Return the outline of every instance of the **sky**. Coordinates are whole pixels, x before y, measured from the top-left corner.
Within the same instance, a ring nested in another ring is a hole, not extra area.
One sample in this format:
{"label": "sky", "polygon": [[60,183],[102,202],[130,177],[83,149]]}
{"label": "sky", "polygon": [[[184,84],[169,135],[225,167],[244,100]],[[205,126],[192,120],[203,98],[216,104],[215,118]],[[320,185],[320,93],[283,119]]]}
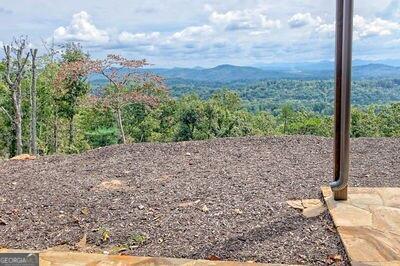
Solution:
{"label": "sky", "polygon": [[[335,0],[329,0],[189,0],[61,0],[0,0],[0,44],[10,42],[14,36],[28,35],[32,45],[41,49],[43,40],[50,43],[80,42],[92,57],[99,58],[112,53],[135,59],[145,58],[157,67],[210,67],[222,64],[249,65],[260,65],[274,63],[286,63],[333,60],[334,54],[334,32]],[[400,59],[400,0],[355,0],[354,32],[354,59],[369,60]]]}

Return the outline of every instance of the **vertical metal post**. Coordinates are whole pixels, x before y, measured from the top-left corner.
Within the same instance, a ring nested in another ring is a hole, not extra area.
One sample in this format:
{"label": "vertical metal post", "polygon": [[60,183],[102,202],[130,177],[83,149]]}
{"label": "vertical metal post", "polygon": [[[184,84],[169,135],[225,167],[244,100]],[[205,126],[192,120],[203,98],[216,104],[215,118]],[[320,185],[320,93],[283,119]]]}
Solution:
{"label": "vertical metal post", "polygon": [[351,90],[352,49],[353,25],[353,18],[354,0],[337,0],[336,11],[336,51],[335,82],[336,86],[335,101],[335,133],[334,156],[334,180],[331,184],[335,200],[347,200],[347,187],[349,171],[350,124]]}
{"label": "vertical metal post", "polygon": [[[341,101],[342,79],[342,57],[343,35],[343,4],[344,0],[336,0],[336,36],[335,59],[335,105],[334,128],[334,181],[339,181],[340,175],[340,166],[341,158],[340,154],[341,124]],[[336,195],[338,193],[334,193],[335,200],[337,198]]]}

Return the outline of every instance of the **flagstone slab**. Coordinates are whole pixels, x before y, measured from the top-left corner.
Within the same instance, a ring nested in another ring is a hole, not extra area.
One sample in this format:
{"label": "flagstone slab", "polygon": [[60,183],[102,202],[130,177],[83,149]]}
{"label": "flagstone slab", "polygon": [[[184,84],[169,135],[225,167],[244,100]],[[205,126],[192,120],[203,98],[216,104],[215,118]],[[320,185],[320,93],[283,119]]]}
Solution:
{"label": "flagstone slab", "polygon": [[[89,265],[104,266],[114,265],[117,266],[126,266],[130,265],[135,266],[208,266],[272,266],[277,266],[282,264],[266,264],[246,262],[215,261],[207,260],[194,260],[186,259],[164,258],[138,257],[133,256],[111,255],[72,252],[63,252],[47,250],[48,251],[41,251],[39,257],[39,262],[41,266],[56,266],[60,265],[67,266],[85,266]],[[0,249],[0,253],[37,253],[33,251],[22,250]]]}
{"label": "flagstone slab", "polygon": [[324,198],[336,227],[344,245],[347,253],[353,265],[400,265],[400,188],[349,188],[348,201],[335,201],[330,188],[323,187],[322,190]]}
{"label": "flagstone slab", "polygon": [[323,202],[319,199],[302,199],[298,200],[290,200],[285,202],[290,206],[295,209],[302,210],[302,214],[307,218],[311,218],[316,217],[322,214],[326,209],[326,208]]}

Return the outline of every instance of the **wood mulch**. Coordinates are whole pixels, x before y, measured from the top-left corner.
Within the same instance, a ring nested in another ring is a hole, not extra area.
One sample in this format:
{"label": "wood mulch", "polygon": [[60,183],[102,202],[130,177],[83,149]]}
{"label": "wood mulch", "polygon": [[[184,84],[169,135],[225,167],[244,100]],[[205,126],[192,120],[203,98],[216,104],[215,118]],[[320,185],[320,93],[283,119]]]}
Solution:
{"label": "wood mulch", "polygon": [[[239,138],[180,143],[119,145],[97,149],[79,155],[42,157],[35,160],[23,161],[12,160],[0,162],[0,247],[30,249],[44,249],[55,246],[88,251],[103,251],[141,256],[250,261],[273,263],[282,263],[323,265],[332,263],[347,264],[348,260],[328,212],[312,218],[305,218],[300,211],[289,206],[285,201],[292,200],[321,198],[320,187],[328,184],[332,177],[332,141],[324,137],[289,137]],[[400,139],[352,139],[350,182],[352,186],[400,186]]]}

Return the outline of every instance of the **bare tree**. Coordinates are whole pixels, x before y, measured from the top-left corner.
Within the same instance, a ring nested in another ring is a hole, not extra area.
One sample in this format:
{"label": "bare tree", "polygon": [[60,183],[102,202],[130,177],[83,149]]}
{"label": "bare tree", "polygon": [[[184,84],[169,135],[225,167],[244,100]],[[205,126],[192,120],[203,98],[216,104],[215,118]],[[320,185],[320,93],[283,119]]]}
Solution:
{"label": "bare tree", "polygon": [[22,154],[23,145],[22,142],[22,106],[21,108],[22,98],[21,84],[26,70],[26,66],[28,61],[29,56],[29,52],[25,52],[27,45],[27,38],[21,37],[20,39],[15,39],[12,45],[4,45],[3,47],[5,54],[5,59],[6,67],[5,71],[4,76],[5,81],[12,95],[13,111],[13,117],[7,112],[9,117],[12,117],[12,121],[14,128],[15,133],[16,149],[16,154],[18,155]]}
{"label": "bare tree", "polygon": [[46,50],[46,54],[48,57],[50,61],[49,63],[52,64],[56,61],[55,60],[56,55],[60,53],[60,51],[56,49],[56,47],[55,42],[53,37],[50,44],[46,41],[47,40],[42,39],[42,44],[45,50]]}
{"label": "bare tree", "polygon": [[30,129],[30,152],[31,154],[36,156],[37,154],[37,95],[36,91],[37,75],[36,70],[37,72],[37,67],[36,62],[38,49],[30,49],[31,59],[32,60],[31,65],[31,73],[32,77],[31,78],[30,99],[31,110]]}

